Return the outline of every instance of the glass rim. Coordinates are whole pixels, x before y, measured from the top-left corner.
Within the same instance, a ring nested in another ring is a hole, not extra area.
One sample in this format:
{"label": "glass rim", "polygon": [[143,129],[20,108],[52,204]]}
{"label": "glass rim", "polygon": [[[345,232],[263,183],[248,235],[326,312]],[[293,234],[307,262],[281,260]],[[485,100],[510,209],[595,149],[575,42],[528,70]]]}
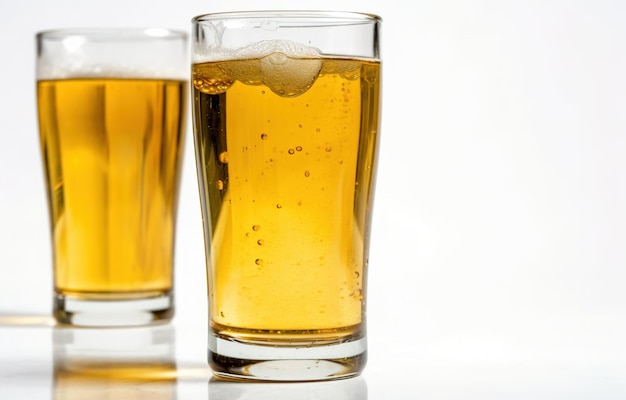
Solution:
{"label": "glass rim", "polygon": [[376,23],[380,23],[383,19],[378,15],[370,13],[351,11],[298,10],[255,10],[251,11],[233,11],[202,14],[192,18],[192,24],[199,24],[214,21],[224,21],[270,19],[278,21],[296,23],[300,26],[325,26],[348,25],[356,25]]}
{"label": "glass rim", "polygon": [[127,39],[141,40],[188,39],[188,33],[182,30],[159,27],[76,27],[72,28],[63,28],[44,30],[35,33],[37,40],[47,39],[45,40],[62,40],[72,36],[81,36],[95,40],[129,40]]}

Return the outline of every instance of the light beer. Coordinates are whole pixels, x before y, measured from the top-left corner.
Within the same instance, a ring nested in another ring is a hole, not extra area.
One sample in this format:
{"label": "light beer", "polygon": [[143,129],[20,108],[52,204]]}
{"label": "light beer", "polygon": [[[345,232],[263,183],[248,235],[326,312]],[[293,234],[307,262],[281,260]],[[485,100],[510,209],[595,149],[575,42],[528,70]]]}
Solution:
{"label": "light beer", "polygon": [[363,337],[365,325],[364,304],[368,238],[378,126],[380,64],[376,61],[344,58],[294,58],[278,51],[259,58],[197,63],[193,67],[193,87],[196,152],[202,201],[207,245],[210,254],[209,283],[211,334],[252,343],[337,343]]}
{"label": "light beer", "polygon": [[177,80],[144,79],[76,78],[38,81],[37,89],[41,145],[46,174],[53,242],[54,264],[54,286],[57,294],[85,299],[110,300],[143,298],[170,293],[172,289],[173,240],[183,142],[183,109],[186,83]]}

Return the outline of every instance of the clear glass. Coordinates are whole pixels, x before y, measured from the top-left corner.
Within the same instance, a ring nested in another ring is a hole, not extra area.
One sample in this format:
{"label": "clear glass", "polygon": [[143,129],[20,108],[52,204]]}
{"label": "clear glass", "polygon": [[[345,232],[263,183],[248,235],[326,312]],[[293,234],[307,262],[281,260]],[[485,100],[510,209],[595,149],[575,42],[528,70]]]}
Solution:
{"label": "clear glass", "polygon": [[177,204],[184,139],[185,106],[188,81],[188,38],[186,33],[152,28],[148,29],[70,29],[37,33],[37,94],[40,142],[46,180],[53,249],[54,285],[53,313],[58,323],[85,326],[134,326],[169,321],[173,315],[173,262]]}
{"label": "clear glass", "polygon": [[366,291],[369,237],[378,143],[380,96],[379,16],[337,12],[267,11],[202,15],[193,19],[193,114],[196,157],[206,245],[209,304],[208,361],[217,377],[246,380],[305,381],[338,379],[359,375],[366,363]]}

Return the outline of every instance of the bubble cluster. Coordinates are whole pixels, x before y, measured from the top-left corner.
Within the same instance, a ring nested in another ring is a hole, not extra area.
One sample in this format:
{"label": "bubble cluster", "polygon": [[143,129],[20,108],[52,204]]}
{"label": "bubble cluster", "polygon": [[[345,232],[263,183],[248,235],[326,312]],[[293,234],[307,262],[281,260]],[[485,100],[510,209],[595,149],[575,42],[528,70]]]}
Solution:
{"label": "bubble cluster", "polygon": [[323,63],[318,49],[295,42],[284,40],[270,40],[258,42],[243,48],[223,54],[222,59],[217,62],[205,64],[197,64],[194,68],[193,78],[194,86],[203,93],[212,94],[219,94],[224,92],[236,81],[251,85],[265,84],[274,93],[283,97],[296,97],[307,91],[317,79],[322,69]]}
{"label": "bubble cluster", "polygon": [[321,69],[322,61],[314,59],[298,59],[290,57],[284,53],[276,52],[261,59],[261,68],[263,76],[263,83],[267,85],[273,92],[283,97],[295,97],[300,95],[307,91],[313,84],[317,78]]}
{"label": "bubble cluster", "polygon": [[217,94],[224,93],[235,81],[225,73],[217,66],[200,67],[196,66],[193,70],[193,84],[196,89],[205,94]]}

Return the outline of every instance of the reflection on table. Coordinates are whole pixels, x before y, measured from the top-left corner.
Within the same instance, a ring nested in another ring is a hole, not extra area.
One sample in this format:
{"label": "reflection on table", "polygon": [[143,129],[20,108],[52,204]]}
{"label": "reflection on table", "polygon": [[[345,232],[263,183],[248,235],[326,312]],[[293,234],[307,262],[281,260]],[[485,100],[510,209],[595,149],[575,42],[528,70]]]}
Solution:
{"label": "reflection on table", "polygon": [[216,400],[339,400],[367,400],[368,396],[367,384],[363,376],[349,379],[324,382],[296,383],[246,383],[221,381],[214,378],[209,381],[209,400]]}
{"label": "reflection on table", "polygon": [[171,325],[155,327],[116,329],[79,329],[55,327],[52,332],[53,348],[53,381],[52,400],[92,399],[176,399],[177,374],[174,343],[175,331]]}

